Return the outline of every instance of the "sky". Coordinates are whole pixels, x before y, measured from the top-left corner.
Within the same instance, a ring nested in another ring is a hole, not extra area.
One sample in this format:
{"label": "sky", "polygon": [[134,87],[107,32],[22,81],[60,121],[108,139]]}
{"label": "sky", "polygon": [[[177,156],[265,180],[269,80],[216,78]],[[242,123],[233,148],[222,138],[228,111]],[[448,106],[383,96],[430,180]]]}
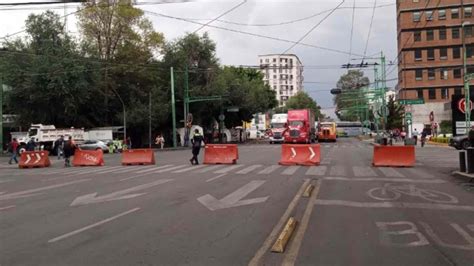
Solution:
{"label": "sky", "polygon": [[[333,97],[328,91],[335,87],[340,76],[348,71],[340,66],[349,63],[360,63],[363,57],[369,63],[379,62],[382,51],[389,62],[396,61],[397,46],[396,31],[396,11],[395,0],[240,0],[197,0],[193,1],[181,0],[165,0],[172,3],[156,3],[163,0],[138,0],[138,7],[146,11],[145,15],[151,20],[156,30],[163,33],[167,40],[176,39],[188,32],[192,32],[209,22],[209,26],[202,28],[199,33],[207,32],[217,45],[217,55],[223,65],[258,65],[258,54],[282,53],[292,46],[288,53],[297,54],[304,66],[304,89],[324,110],[326,114],[334,118]],[[2,3],[34,2],[40,0],[0,0],[0,7],[0,38],[23,30],[25,20],[30,13],[41,13],[49,8],[62,15],[71,13],[77,10],[77,4],[58,5],[1,6]],[[67,29],[73,34],[78,35],[75,16],[70,14],[67,18]],[[387,66],[388,79],[396,77],[396,66]],[[372,82],[374,70],[367,67],[364,71]],[[156,15],[156,13],[187,20],[182,20]],[[392,87],[396,86],[396,81],[389,81],[388,86]],[[304,45],[292,45],[300,39]],[[222,15],[218,20],[210,21]]]}

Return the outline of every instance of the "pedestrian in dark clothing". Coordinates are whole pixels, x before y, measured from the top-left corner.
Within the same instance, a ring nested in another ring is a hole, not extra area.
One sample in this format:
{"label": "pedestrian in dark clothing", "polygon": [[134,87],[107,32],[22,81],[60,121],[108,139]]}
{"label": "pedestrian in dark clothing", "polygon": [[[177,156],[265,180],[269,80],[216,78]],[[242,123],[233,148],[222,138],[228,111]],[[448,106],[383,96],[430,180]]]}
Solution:
{"label": "pedestrian in dark clothing", "polygon": [[26,147],[26,151],[34,151],[36,146],[36,144],[34,138],[32,138],[27,142]]}
{"label": "pedestrian in dark clothing", "polygon": [[18,164],[17,156],[18,152],[18,148],[19,144],[16,138],[13,138],[13,139],[9,145],[9,150],[12,154],[12,155],[9,161],[9,164],[12,164],[12,160],[14,160],[16,164],[17,162]]}
{"label": "pedestrian in dark clothing", "polygon": [[470,142],[470,146],[473,147],[474,147],[474,125],[473,125],[470,130],[468,134],[468,139]]}
{"label": "pedestrian in dark clothing", "polygon": [[76,147],[76,146],[71,136],[64,144],[64,149],[65,167],[70,167],[70,157],[74,155],[74,151]]}
{"label": "pedestrian in dark clothing", "polygon": [[204,143],[205,145],[204,141],[203,136],[200,134],[198,129],[195,129],[194,137],[193,137],[191,141],[192,145],[192,152],[193,156],[190,160],[191,164],[199,165],[198,159],[197,157],[198,157],[201,147],[201,143]]}
{"label": "pedestrian in dark clothing", "polygon": [[58,160],[60,160],[63,155],[64,141],[64,139],[62,135],[57,139],[54,144],[54,150],[56,151]]}

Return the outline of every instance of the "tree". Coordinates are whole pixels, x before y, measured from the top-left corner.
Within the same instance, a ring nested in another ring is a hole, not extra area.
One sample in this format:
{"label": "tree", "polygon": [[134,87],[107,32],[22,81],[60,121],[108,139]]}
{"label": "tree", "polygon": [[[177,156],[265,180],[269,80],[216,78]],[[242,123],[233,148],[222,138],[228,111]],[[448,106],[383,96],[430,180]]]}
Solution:
{"label": "tree", "polygon": [[315,118],[322,118],[324,117],[321,112],[321,107],[317,104],[315,100],[309,96],[306,92],[302,91],[299,92],[290,98],[289,99],[284,107],[280,107],[275,109],[274,112],[277,113],[286,113],[290,109],[306,109],[308,108],[312,110],[315,116]]}
{"label": "tree", "polygon": [[[387,123],[386,127],[388,130],[393,129],[401,129],[403,125],[404,109],[404,107],[396,102],[394,96],[389,96],[389,100],[387,103],[387,111],[388,109],[387,118]],[[381,116],[381,114],[379,111],[379,115]]]}
{"label": "tree", "polygon": [[362,113],[366,113],[365,112],[362,107],[368,108],[368,104],[369,102],[366,94],[364,90],[369,84],[369,79],[365,77],[363,72],[359,70],[351,70],[346,74],[342,75],[337,83],[337,88],[341,89],[342,93],[335,96],[334,98],[334,102],[336,106],[336,114],[340,120],[347,121],[353,121],[360,120]]}

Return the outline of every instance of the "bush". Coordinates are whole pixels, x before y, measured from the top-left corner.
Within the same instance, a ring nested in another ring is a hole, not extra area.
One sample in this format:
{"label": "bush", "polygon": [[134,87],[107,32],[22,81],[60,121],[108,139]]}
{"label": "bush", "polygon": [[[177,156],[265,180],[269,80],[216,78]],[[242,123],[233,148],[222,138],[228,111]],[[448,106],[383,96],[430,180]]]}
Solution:
{"label": "bush", "polygon": [[435,137],[431,138],[432,143],[433,142],[440,143],[449,143],[450,138],[444,137]]}

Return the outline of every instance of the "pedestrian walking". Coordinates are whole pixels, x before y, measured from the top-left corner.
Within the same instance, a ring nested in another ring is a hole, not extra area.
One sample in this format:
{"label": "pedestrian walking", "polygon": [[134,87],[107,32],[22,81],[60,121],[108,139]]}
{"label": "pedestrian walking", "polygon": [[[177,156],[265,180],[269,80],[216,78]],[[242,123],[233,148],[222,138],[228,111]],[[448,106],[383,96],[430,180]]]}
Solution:
{"label": "pedestrian walking", "polygon": [[74,155],[74,153],[76,146],[72,136],[64,143],[64,153],[65,163],[65,167],[70,167],[70,157]]}
{"label": "pedestrian walking", "polygon": [[160,134],[155,138],[155,144],[160,146],[160,149],[163,149],[165,141],[164,137]]}
{"label": "pedestrian walking", "polygon": [[64,138],[61,134],[60,138],[57,139],[54,144],[54,148],[57,154],[57,159],[60,160],[62,156],[63,158],[64,148]]}
{"label": "pedestrian walking", "polygon": [[192,148],[192,152],[193,156],[190,160],[191,164],[194,165],[199,165],[198,158],[197,158],[199,154],[201,148],[201,144],[204,143],[205,145],[204,141],[203,136],[200,134],[198,129],[195,129],[194,135],[192,139],[191,138]]}
{"label": "pedestrian walking", "polygon": [[36,146],[36,144],[34,138],[32,138],[27,142],[26,147],[26,151],[34,151]]}
{"label": "pedestrian walking", "polygon": [[421,134],[421,147],[424,147],[426,140],[427,135],[427,131],[425,130],[423,130]]}
{"label": "pedestrian walking", "polygon": [[13,138],[9,145],[8,149],[12,154],[9,161],[9,164],[12,164],[12,161],[15,161],[16,164],[18,164],[17,156],[18,154],[18,150],[19,144],[16,138]]}
{"label": "pedestrian walking", "polygon": [[130,149],[132,149],[132,142],[130,136],[127,137],[126,145],[127,143],[127,148]]}
{"label": "pedestrian walking", "polygon": [[412,131],[412,136],[415,142],[415,147],[417,144],[418,136],[418,132],[416,128],[415,128],[413,132]]}

